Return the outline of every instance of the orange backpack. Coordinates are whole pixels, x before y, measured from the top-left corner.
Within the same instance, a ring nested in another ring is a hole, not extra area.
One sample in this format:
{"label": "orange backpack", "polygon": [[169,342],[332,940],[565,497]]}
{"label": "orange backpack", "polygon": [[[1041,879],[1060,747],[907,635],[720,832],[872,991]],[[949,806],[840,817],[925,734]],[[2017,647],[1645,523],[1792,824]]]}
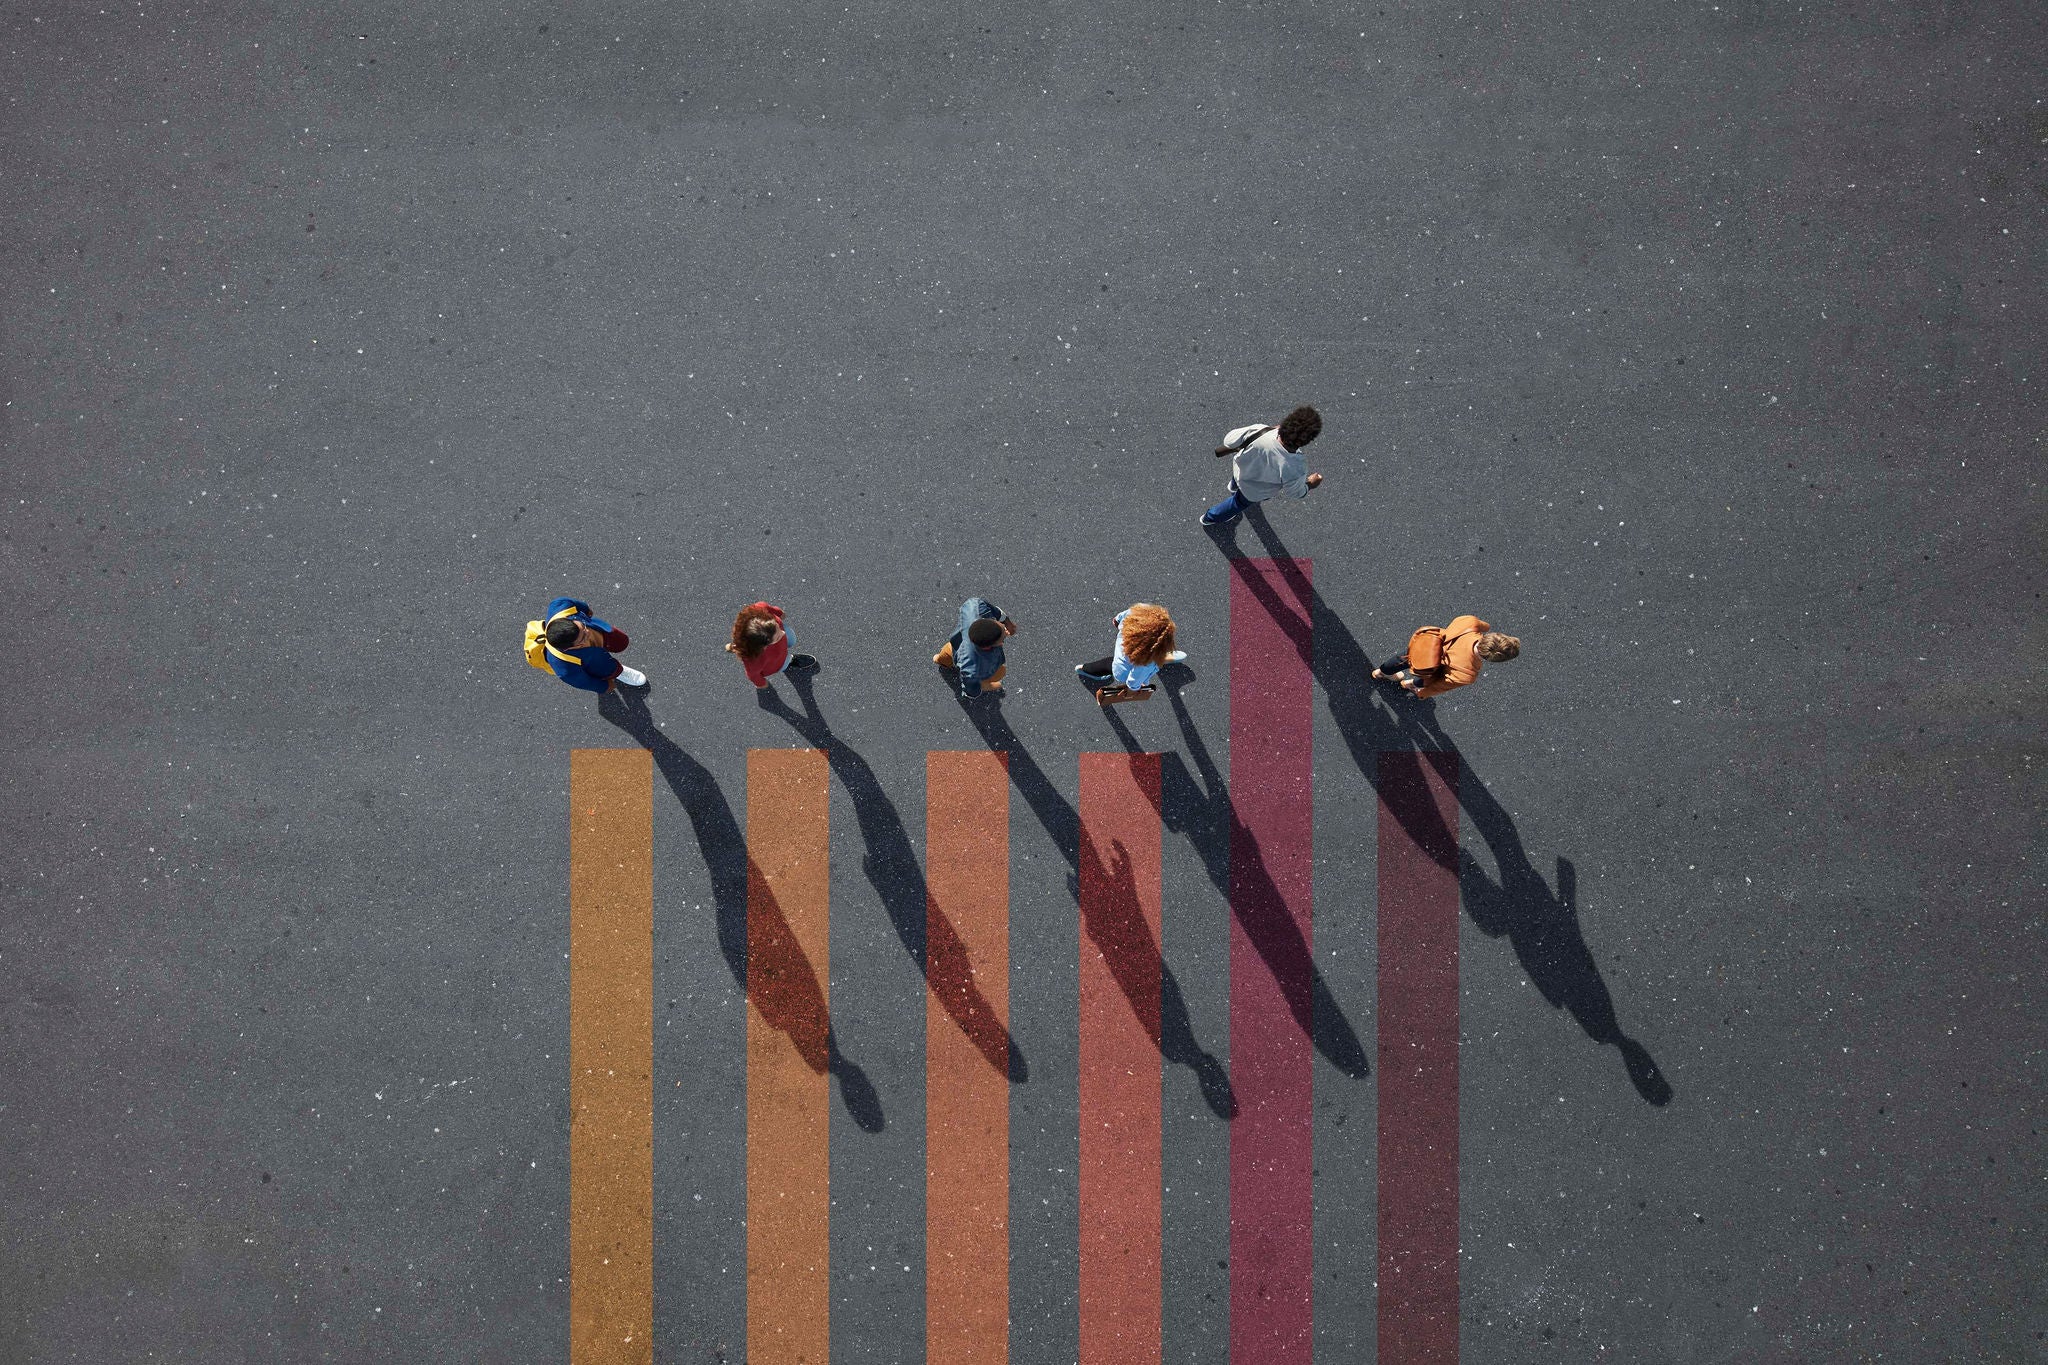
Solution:
{"label": "orange backpack", "polygon": [[1443,627],[1428,626],[1415,630],[1408,643],[1406,654],[1409,668],[1418,675],[1439,670],[1446,665],[1448,646],[1457,639],[1462,639],[1475,632],[1468,629],[1455,637],[1446,637]]}

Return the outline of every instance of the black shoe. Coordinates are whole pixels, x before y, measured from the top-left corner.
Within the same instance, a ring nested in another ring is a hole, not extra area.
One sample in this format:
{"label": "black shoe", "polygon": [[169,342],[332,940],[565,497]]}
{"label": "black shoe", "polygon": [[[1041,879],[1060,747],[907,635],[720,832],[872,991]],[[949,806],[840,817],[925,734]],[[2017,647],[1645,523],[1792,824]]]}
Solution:
{"label": "black shoe", "polygon": [[800,653],[791,656],[787,662],[786,668],[791,671],[808,671],[817,669],[819,665],[818,660],[813,656],[806,654]]}

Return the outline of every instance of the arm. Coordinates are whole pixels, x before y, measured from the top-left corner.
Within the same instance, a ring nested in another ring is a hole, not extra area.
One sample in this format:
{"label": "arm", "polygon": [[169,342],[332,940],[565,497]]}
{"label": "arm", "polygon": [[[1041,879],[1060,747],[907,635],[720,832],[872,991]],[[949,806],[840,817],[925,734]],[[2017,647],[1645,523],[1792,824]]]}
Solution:
{"label": "arm", "polygon": [[[610,690],[614,680],[622,667],[604,651],[575,651],[572,656],[578,659],[580,667],[566,671],[562,676],[564,681],[579,689],[601,694]],[[611,669],[610,673],[599,672],[607,663]],[[598,655],[596,659],[588,658],[593,654]]]}
{"label": "arm", "polygon": [[1477,679],[1477,668],[1469,672],[1446,666],[1430,679],[1414,690],[1414,694],[1421,699],[1429,699],[1467,685]]}

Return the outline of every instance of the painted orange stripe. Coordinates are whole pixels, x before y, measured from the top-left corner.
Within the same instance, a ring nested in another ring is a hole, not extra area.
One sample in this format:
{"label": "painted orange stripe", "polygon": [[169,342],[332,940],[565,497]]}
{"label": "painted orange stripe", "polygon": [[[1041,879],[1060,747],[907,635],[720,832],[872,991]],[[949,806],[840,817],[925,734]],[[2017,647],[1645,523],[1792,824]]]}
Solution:
{"label": "painted orange stripe", "polygon": [[[1009,824],[1007,754],[984,751],[927,754],[927,979],[934,985],[927,998],[927,1361],[1005,1365],[1008,1347],[1008,1081],[988,1060],[1007,1050]],[[949,1004],[938,997],[946,982],[958,987],[964,999]]]}
{"label": "painted orange stripe", "polygon": [[646,750],[578,749],[571,756],[570,961],[570,1360],[573,1365],[649,1365],[652,1360],[652,764]]}
{"label": "painted orange stripe", "polygon": [[826,1365],[829,1340],[829,1020],[828,845],[829,767],[820,750],[751,750],[748,756],[748,822],[747,1241],[747,1359],[751,1365]]}
{"label": "painted orange stripe", "polygon": [[1158,754],[1081,754],[1079,791],[1081,939],[1079,989],[1080,1365],[1157,1365],[1161,1358],[1161,1102],[1160,1005],[1161,863],[1160,762]]}

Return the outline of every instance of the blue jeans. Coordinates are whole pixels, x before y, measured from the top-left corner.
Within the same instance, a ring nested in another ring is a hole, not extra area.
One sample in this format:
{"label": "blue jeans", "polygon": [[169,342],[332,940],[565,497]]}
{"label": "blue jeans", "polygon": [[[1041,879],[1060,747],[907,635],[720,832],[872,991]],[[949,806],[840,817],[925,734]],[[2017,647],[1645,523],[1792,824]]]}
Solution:
{"label": "blue jeans", "polygon": [[1233,521],[1242,515],[1246,509],[1257,504],[1252,500],[1245,498],[1234,478],[1229,485],[1230,493],[1225,499],[1208,509],[1204,514],[1205,520],[1215,523]]}

